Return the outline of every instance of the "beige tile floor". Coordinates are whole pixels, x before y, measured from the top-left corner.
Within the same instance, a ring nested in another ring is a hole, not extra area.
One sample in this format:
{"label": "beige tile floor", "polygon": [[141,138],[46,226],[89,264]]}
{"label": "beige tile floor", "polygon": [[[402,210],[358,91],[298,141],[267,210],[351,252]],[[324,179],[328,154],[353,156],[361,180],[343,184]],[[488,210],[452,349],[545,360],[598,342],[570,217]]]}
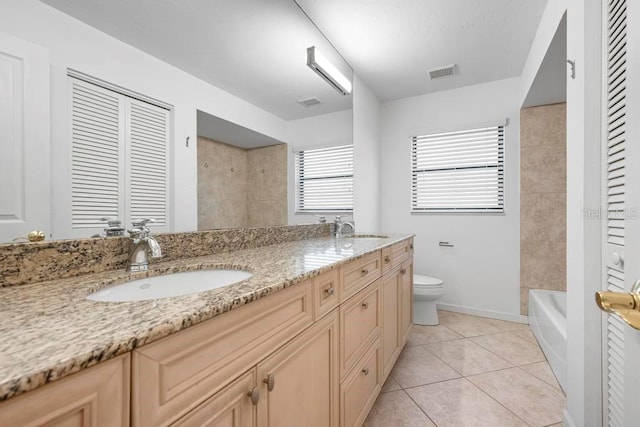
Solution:
{"label": "beige tile floor", "polygon": [[413,326],[409,340],[384,386],[364,425],[368,427],[458,426],[462,427],[479,426],[502,427],[530,426],[551,427],[561,426],[562,411],[565,406],[565,397],[534,337],[527,325],[443,311],[439,311],[440,326]]}

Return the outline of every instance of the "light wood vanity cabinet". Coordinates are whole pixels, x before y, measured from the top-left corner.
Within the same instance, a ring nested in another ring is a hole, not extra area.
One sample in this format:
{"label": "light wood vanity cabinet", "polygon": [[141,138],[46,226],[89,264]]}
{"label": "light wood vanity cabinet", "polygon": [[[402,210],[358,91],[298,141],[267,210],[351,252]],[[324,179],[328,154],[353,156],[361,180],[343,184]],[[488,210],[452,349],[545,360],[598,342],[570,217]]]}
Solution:
{"label": "light wood vanity cabinet", "polygon": [[382,316],[383,328],[382,353],[383,379],[387,378],[408,338],[412,322],[413,296],[413,261],[411,257],[404,257],[404,261],[384,276],[381,282],[383,303]]}
{"label": "light wood vanity cabinet", "polygon": [[184,426],[247,427],[260,426],[283,427],[342,427],[360,426],[366,418],[409,334],[412,316],[412,245],[410,239],[359,258],[340,267],[162,339],[16,398],[0,403],[0,425],[95,426]]}
{"label": "light wood vanity cabinet", "polygon": [[113,427],[129,425],[129,407],[130,355],[127,353],[80,372],[17,397],[0,403],[0,426],[43,426],[68,427]]}
{"label": "light wood vanity cabinet", "polygon": [[253,367],[279,347],[313,323],[312,287],[310,281],[306,281],[182,331],[135,350],[132,355],[132,426],[165,426],[177,420],[235,379],[239,374]]}
{"label": "light wood vanity cabinet", "polygon": [[274,427],[338,427],[339,378],[338,373],[338,312],[334,311],[328,315],[259,364],[257,368],[259,385],[261,395],[258,404],[258,425]]}

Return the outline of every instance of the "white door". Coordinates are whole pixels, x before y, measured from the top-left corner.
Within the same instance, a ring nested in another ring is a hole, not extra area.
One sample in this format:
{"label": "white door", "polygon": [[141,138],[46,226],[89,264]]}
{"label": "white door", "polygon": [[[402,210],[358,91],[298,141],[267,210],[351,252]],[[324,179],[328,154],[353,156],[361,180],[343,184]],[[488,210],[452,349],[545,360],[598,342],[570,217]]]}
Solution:
{"label": "white door", "polygon": [[[604,184],[603,204],[609,214],[604,222],[603,263],[604,289],[615,292],[629,292],[634,282],[640,279],[640,50],[640,2],[633,0],[604,0],[603,11],[604,24],[603,93],[604,130],[603,134]],[[604,318],[603,339],[604,408],[603,413],[603,424],[610,426],[640,426],[640,332],[625,323],[619,316],[606,314]]]}
{"label": "white door", "polygon": [[22,40],[0,33],[0,243],[9,242],[16,238],[25,237],[30,231],[42,230],[48,238],[50,234],[50,176],[49,73],[49,62],[48,53],[45,49]]}

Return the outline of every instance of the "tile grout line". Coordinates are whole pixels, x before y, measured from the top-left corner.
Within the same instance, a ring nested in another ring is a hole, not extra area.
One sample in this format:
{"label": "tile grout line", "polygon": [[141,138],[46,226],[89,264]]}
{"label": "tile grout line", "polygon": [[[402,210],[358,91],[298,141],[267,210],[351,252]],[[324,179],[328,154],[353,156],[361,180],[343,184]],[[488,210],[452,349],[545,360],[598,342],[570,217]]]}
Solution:
{"label": "tile grout line", "polygon": [[[525,425],[530,426],[530,424],[528,423],[501,403],[475,384],[467,379],[467,377],[462,376],[462,377],[450,379],[428,384],[417,386],[410,387],[406,389],[402,389],[405,393],[419,408],[429,419],[433,422],[427,413],[423,410],[421,406],[412,398],[410,394],[405,391],[411,389],[427,386],[434,384],[452,381],[460,380],[462,379],[477,389],[483,394],[496,403],[519,420],[523,422]],[[437,423],[433,423],[437,426]]]}
{"label": "tile grout line", "polygon": [[402,390],[402,391],[417,407],[427,418],[430,421],[437,427],[438,427],[437,423],[432,419],[431,418],[421,406],[403,389]]}

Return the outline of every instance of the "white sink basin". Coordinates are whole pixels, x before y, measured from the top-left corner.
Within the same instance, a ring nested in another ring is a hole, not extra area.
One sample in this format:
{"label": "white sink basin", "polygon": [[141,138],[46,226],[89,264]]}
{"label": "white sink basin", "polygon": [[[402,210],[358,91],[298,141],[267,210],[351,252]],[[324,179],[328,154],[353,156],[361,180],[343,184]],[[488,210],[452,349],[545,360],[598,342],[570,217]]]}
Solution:
{"label": "white sink basin", "polygon": [[230,270],[216,269],[174,273],[137,280],[102,289],[87,296],[88,300],[108,302],[120,302],[148,300],[186,295],[215,289],[233,284],[252,277],[251,273],[240,270]]}

